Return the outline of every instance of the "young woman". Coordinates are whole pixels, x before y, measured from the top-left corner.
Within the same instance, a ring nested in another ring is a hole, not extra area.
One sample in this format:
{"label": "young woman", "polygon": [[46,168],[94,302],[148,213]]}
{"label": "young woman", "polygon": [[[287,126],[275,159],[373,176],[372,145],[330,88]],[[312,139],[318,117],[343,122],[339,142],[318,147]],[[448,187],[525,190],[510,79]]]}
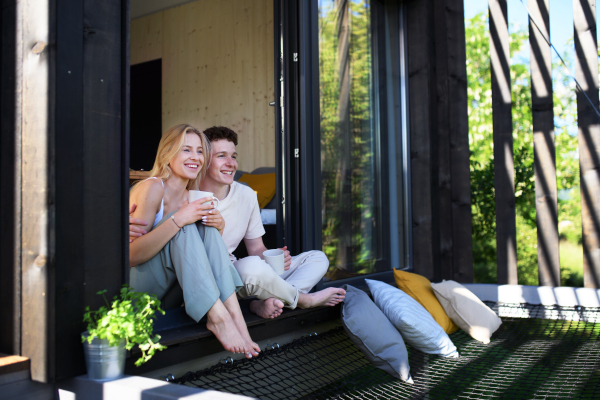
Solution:
{"label": "young woman", "polygon": [[247,358],[258,355],[259,346],[251,340],[235,294],[242,286],[241,279],[230,261],[226,247],[221,237],[222,230],[201,223],[208,217],[219,213],[212,205],[203,203],[211,200],[210,196],[188,204],[188,190],[198,188],[198,182],[206,172],[210,157],[210,145],[203,133],[188,125],[178,125],[168,130],[161,139],[150,178],[134,186],[130,194],[130,207],[134,210],[132,217],[153,223],[140,227],[148,233],[130,243],[130,283],[134,290],[155,293],[160,299],[173,284],[180,284],[183,290],[186,312],[197,322],[206,314],[208,319],[207,326],[228,351],[245,354]]}

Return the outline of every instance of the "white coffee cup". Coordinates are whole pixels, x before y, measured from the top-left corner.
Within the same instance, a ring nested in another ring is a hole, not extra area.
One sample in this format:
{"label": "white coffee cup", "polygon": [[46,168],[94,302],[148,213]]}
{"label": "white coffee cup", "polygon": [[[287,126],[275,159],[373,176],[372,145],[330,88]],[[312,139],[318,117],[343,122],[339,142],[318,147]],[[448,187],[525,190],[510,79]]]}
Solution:
{"label": "white coffee cup", "polygon": [[285,272],[284,265],[285,264],[284,251],[279,249],[273,249],[271,250],[267,250],[263,252],[263,257],[266,263],[270,265],[279,276]]}
{"label": "white coffee cup", "polygon": [[208,197],[212,197],[212,200],[202,203],[204,205],[209,204],[213,201],[216,201],[216,204],[215,209],[218,209],[219,203],[219,199],[216,198],[212,192],[208,192],[195,190],[189,190],[189,203],[193,203],[192,202],[202,198]]}

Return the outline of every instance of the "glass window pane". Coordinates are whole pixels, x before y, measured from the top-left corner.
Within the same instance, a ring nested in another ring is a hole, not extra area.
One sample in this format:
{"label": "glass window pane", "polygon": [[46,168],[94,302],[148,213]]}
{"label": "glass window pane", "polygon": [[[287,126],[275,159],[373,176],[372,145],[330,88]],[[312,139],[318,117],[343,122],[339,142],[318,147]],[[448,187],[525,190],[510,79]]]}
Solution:
{"label": "glass window pane", "polygon": [[320,91],[323,248],[330,261],[330,268],[325,278],[336,279],[377,272],[377,260],[382,258],[380,242],[382,238],[380,203],[381,174],[377,165],[378,144],[377,113],[373,92],[373,56],[371,34],[371,10],[369,0],[319,0],[319,47]]}

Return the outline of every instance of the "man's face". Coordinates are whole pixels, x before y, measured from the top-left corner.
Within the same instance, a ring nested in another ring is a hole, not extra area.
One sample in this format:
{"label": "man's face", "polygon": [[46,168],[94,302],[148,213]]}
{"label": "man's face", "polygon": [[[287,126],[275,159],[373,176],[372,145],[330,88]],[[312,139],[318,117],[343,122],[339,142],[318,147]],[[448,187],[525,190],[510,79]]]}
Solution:
{"label": "man's face", "polygon": [[205,179],[209,179],[217,183],[225,185],[231,185],[234,180],[234,176],[238,166],[237,163],[237,155],[234,143],[224,139],[211,142],[212,148],[212,159]]}

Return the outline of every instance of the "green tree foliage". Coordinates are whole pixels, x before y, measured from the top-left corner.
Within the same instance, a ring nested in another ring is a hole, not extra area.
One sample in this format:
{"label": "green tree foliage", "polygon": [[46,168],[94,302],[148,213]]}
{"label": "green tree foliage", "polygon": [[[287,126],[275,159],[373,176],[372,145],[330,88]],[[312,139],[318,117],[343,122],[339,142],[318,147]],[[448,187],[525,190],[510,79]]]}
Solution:
{"label": "green tree foliage", "polygon": [[[493,132],[489,32],[487,14],[481,13],[466,21],[467,72],[468,80],[469,127],[472,210],[474,275],[476,282],[497,282],[496,269],[496,228],[493,153]],[[537,235],[535,201],[535,191],[530,71],[528,62],[522,61],[511,64],[512,100],[512,111],[515,176],[515,195],[517,234],[518,279],[520,284],[537,285]],[[581,232],[578,197],[579,175],[576,132],[569,131],[575,121],[574,93],[568,76],[563,74],[561,79],[555,80],[554,87],[557,181],[559,191],[571,191],[571,197],[559,199],[559,215],[561,231],[569,234],[571,239],[580,241],[575,232]],[[527,31],[521,30],[510,34],[510,48],[511,58],[521,51],[528,39]],[[564,270],[562,283],[577,284],[573,280],[567,281],[572,274]],[[561,68],[558,64],[553,70]]]}

